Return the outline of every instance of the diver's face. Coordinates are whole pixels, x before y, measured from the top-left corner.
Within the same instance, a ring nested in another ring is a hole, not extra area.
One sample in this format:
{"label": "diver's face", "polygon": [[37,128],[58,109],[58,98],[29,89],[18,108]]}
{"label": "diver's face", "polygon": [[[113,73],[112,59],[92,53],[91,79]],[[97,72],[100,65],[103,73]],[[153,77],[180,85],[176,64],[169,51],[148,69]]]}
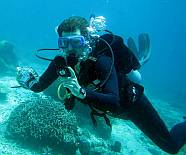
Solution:
{"label": "diver's face", "polygon": [[67,56],[72,55],[70,54],[74,54],[78,57],[83,52],[84,48],[84,46],[77,47],[75,45],[77,44],[77,46],[79,45],[79,38],[77,37],[81,36],[81,33],[79,29],[75,30],[77,31],[71,32],[62,32],[62,36],[63,38],[67,38],[67,42],[66,44],[64,49],[63,47],[63,51],[66,55]]}

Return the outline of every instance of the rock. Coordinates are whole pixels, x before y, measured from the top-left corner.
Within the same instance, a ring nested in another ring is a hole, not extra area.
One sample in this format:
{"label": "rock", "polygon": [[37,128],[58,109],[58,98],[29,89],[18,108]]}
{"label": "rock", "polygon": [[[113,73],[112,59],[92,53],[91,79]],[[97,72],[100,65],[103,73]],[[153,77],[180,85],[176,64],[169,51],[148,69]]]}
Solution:
{"label": "rock", "polygon": [[4,40],[0,42],[0,68],[1,72],[0,75],[4,75],[3,76],[7,74],[8,72],[8,74],[13,73],[15,73],[16,68],[18,65],[18,60],[16,55],[14,51],[14,45],[8,41]]}
{"label": "rock", "polygon": [[154,155],[160,155],[162,153],[160,151],[155,149],[156,148],[148,148],[148,151]]}
{"label": "rock", "polygon": [[111,144],[111,150],[115,152],[121,152],[121,142],[117,141],[116,140],[112,146]]}
{"label": "rock", "polygon": [[91,144],[90,141],[87,140],[85,141],[86,140],[79,142],[79,150],[81,154],[82,155],[90,155]]}

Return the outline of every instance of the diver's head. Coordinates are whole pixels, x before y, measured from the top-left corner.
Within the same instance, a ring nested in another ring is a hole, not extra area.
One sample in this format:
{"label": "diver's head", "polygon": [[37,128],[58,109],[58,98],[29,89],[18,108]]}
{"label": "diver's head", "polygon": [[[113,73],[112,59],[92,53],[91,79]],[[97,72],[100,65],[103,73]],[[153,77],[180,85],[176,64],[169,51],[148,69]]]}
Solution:
{"label": "diver's head", "polygon": [[86,59],[91,51],[91,48],[89,43],[88,34],[89,36],[87,27],[89,26],[89,23],[85,18],[77,16],[73,16],[64,20],[58,27],[57,30],[59,36],[58,43],[59,47],[62,51],[67,60],[67,63],[71,66],[75,65],[79,61]]}
{"label": "diver's head", "polygon": [[59,37],[62,37],[63,36],[63,32],[75,32],[78,28],[80,31],[81,35],[86,36],[88,35],[88,31],[87,27],[89,26],[89,22],[84,18],[79,16],[73,16],[71,17],[70,17],[66,19],[58,26],[57,30]]}

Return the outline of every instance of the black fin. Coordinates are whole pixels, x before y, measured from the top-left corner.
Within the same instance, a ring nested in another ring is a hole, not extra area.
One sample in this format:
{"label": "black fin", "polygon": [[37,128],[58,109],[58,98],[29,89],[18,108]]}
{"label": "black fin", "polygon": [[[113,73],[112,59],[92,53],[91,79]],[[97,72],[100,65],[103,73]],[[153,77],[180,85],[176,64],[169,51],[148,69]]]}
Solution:
{"label": "black fin", "polygon": [[131,37],[129,37],[127,41],[127,44],[128,48],[136,55],[137,59],[139,54],[138,51],[136,45],[133,38]]}
{"label": "black fin", "polygon": [[139,58],[141,65],[145,63],[149,60],[151,54],[150,47],[150,39],[148,34],[146,33],[141,33],[138,37],[139,53]]}

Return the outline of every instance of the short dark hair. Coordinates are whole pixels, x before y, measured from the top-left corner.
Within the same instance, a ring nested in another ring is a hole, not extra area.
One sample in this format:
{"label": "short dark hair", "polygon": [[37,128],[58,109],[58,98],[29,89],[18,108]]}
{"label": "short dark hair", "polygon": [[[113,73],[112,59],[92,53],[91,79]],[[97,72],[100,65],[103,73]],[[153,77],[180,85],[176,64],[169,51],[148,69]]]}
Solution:
{"label": "short dark hair", "polygon": [[78,30],[76,29],[80,29],[81,34],[86,36],[88,32],[87,27],[89,26],[89,22],[84,18],[79,16],[74,16],[70,17],[66,19],[59,25],[57,31],[60,38],[62,36],[62,32],[72,32]]}

